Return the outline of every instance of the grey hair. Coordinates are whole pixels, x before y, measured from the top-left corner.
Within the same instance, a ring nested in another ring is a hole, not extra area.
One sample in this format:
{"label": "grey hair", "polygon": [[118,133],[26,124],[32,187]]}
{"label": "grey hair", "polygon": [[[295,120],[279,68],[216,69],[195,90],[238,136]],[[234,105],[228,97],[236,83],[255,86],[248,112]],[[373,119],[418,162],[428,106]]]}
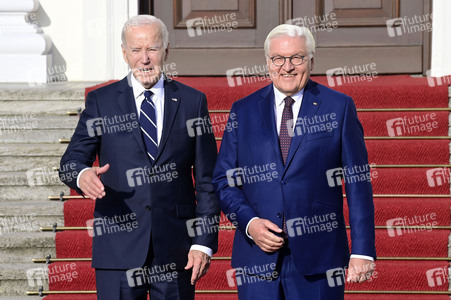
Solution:
{"label": "grey hair", "polygon": [[123,27],[121,37],[122,43],[125,47],[126,45],[126,32],[129,27],[134,27],[147,25],[152,24],[158,24],[160,28],[161,32],[161,36],[163,41],[163,45],[164,49],[167,49],[169,42],[169,34],[166,25],[158,18],[152,15],[137,15],[127,20]]}
{"label": "grey hair", "polygon": [[267,36],[264,45],[265,56],[269,56],[270,41],[274,38],[282,36],[299,37],[305,37],[305,42],[310,58],[312,58],[315,51],[315,41],[313,36],[311,32],[308,28],[290,24],[282,24],[275,27]]}

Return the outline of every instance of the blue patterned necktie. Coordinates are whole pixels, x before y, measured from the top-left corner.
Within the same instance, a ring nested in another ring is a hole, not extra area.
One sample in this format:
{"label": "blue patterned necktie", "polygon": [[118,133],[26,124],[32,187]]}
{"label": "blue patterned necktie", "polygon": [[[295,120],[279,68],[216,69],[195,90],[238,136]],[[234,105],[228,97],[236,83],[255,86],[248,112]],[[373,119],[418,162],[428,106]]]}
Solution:
{"label": "blue patterned necktie", "polygon": [[285,165],[291,143],[291,137],[289,134],[288,126],[287,124],[288,120],[293,120],[293,116],[292,107],[294,100],[290,97],[286,97],[284,100],[285,104],[282,115],[281,125],[280,126],[279,139],[279,143],[284,164]]}
{"label": "blue patterned necktie", "polygon": [[153,163],[154,159],[155,160],[158,149],[157,129],[156,120],[156,113],[155,106],[150,97],[154,94],[150,91],[146,90],[144,93],[145,99],[141,105],[140,112],[140,116],[139,120],[141,129],[143,134],[144,141],[147,149],[147,153]]}
{"label": "blue patterned necktie", "polygon": [[[287,97],[284,99],[285,105],[283,110],[282,117],[279,135],[279,143],[283,160],[285,166],[288,155],[289,150],[291,143],[291,136],[289,135],[288,124],[287,125],[288,120],[293,120],[293,116],[292,107],[294,101],[291,97]],[[285,211],[283,217],[283,231],[286,238],[287,231]]]}

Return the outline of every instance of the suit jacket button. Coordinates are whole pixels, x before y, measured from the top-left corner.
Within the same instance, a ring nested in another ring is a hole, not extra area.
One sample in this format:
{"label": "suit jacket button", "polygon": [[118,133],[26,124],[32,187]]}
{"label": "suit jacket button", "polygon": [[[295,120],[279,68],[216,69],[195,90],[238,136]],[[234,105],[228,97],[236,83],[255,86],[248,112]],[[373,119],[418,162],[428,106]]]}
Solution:
{"label": "suit jacket button", "polygon": [[277,213],[277,218],[281,218],[283,216],[279,213]]}
{"label": "suit jacket button", "polygon": [[151,206],[149,205],[147,205],[146,208],[147,211],[150,211],[151,210]]}
{"label": "suit jacket button", "polygon": [[284,180],[280,182],[284,185],[286,185],[286,181]]}

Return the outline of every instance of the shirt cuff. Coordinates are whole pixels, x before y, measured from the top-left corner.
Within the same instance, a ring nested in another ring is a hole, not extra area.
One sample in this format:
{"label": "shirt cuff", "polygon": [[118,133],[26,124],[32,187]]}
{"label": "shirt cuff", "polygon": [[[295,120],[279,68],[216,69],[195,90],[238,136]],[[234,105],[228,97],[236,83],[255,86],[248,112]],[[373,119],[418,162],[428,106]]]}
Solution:
{"label": "shirt cuff", "polygon": [[206,254],[211,257],[212,257],[213,253],[213,250],[210,248],[205,246],[194,244],[190,247],[190,250],[197,250],[202,252]]}
{"label": "shirt cuff", "polygon": [[80,172],[77,177],[77,186],[80,190],[79,181],[80,177],[83,172],[91,168],[88,167],[86,168],[85,168],[82,170]]}
{"label": "shirt cuff", "polygon": [[248,228],[251,222],[255,219],[259,219],[259,217],[255,217],[251,219],[250,220],[247,225],[245,231],[246,231],[246,235],[252,240],[254,239],[249,235],[248,230]]}
{"label": "shirt cuff", "polygon": [[367,260],[372,261],[374,262],[374,258],[369,256],[361,255],[351,254],[351,258],[358,258]]}

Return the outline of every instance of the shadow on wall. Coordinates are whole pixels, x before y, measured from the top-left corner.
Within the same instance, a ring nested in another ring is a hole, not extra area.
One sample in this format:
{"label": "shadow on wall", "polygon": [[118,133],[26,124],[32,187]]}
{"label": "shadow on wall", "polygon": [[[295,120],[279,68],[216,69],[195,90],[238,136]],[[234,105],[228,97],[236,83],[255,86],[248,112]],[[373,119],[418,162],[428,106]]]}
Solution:
{"label": "shadow on wall", "polygon": [[[53,43],[49,54],[53,56],[47,69],[47,83],[59,82],[63,81],[67,81],[66,70],[67,72],[67,64],[64,58],[61,54],[56,45]],[[38,27],[42,28],[50,26],[51,21],[48,15],[41,5],[37,11],[29,15],[30,21],[31,23],[35,23]]]}

